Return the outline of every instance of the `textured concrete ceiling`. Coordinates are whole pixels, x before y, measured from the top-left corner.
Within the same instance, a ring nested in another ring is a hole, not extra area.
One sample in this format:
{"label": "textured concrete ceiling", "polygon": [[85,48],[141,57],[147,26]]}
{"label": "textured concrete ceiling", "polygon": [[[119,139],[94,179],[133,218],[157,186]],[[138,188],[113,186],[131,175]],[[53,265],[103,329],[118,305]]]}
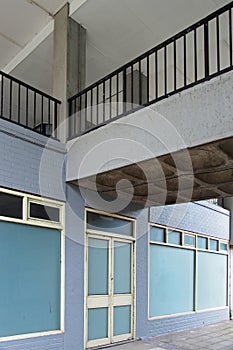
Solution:
{"label": "textured concrete ceiling", "polygon": [[[132,202],[140,206],[155,206],[201,200],[215,198],[223,198],[233,195],[233,137],[226,139],[175,153],[176,165],[174,161],[174,154],[168,154],[160,157],[135,164],[130,165],[94,176],[73,182],[73,183],[91,191],[97,189],[100,194],[105,198],[114,199],[118,196],[123,200],[130,202],[133,196]],[[192,172],[186,170],[185,159],[188,150],[192,163]]]}

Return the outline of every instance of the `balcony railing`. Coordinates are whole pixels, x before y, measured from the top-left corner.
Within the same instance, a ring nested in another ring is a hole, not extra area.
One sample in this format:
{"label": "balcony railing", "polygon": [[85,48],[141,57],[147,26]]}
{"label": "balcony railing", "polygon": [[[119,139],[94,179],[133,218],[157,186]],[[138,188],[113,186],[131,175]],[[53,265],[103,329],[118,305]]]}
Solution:
{"label": "balcony railing", "polygon": [[132,112],[187,89],[226,72],[232,70],[232,13],[233,1],[211,14],[126,64],[69,99],[69,138],[74,138]]}
{"label": "balcony railing", "polygon": [[37,132],[46,136],[50,136],[57,137],[56,132],[57,127],[58,107],[60,101],[25,83],[5,73],[0,71],[0,118],[7,120]]}

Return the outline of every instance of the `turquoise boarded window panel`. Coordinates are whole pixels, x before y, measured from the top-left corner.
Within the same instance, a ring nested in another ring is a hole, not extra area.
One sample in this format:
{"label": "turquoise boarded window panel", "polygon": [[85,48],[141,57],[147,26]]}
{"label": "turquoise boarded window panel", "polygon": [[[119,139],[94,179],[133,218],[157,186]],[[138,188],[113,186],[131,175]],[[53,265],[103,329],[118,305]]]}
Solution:
{"label": "turquoise boarded window panel", "polygon": [[60,232],[57,230],[12,223],[0,222],[0,329],[0,337],[7,336],[45,331],[56,330],[60,329],[60,259],[61,251]]}
{"label": "turquoise boarded window panel", "polygon": [[114,309],[114,336],[120,335],[123,334],[130,334],[131,332],[131,306],[126,306],[115,306]]}
{"label": "turquoise boarded window panel", "polygon": [[150,307],[149,312],[150,317],[154,317],[166,315],[193,311],[194,299],[194,251],[185,249],[181,249],[173,247],[155,245],[151,243],[150,248],[150,279],[149,302]]}
{"label": "turquoise boarded window panel", "polygon": [[163,228],[155,227],[151,226],[150,229],[150,240],[153,241],[160,242],[164,242],[164,238],[165,234],[164,236],[165,230]]}
{"label": "turquoise boarded window panel", "polygon": [[89,309],[88,312],[88,341],[92,340],[106,338],[108,337],[108,308],[98,308],[94,309]]}
{"label": "turquoise boarded window panel", "polygon": [[115,233],[130,236],[134,235],[133,234],[133,223],[130,221],[113,217],[101,214],[91,212],[87,212],[87,228],[89,229],[102,231],[111,233]]}
{"label": "turquoise boarded window panel", "polygon": [[88,295],[108,295],[108,251],[109,253],[108,246],[108,241],[99,239],[89,238],[88,241]]}
{"label": "turquoise boarded window panel", "polygon": [[131,245],[130,243],[118,242],[114,242],[114,294],[130,294],[131,292]]}
{"label": "turquoise boarded window panel", "polygon": [[198,252],[198,258],[197,291],[197,306],[198,310],[213,308],[222,307],[226,306],[227,302],[227,256],[225,255],[218,254],[206,252]]}

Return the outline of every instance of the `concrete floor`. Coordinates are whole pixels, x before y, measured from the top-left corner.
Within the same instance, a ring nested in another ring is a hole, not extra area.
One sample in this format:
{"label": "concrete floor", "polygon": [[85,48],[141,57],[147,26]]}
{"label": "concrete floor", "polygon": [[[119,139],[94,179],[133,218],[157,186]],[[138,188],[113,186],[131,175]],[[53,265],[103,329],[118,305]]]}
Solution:
{"label": "concrete floor", "polygon": [[179,332],[162,336],[149,338],[143,340],[121,345],[109,347],[108,349],[115,350],[165,350],[163,349],[172,350],[201,350],[199,349],[208,350],[233,350],[233,321],[227,321],[209,326],[204,326],[200,328],[196,328],[191,330]]}

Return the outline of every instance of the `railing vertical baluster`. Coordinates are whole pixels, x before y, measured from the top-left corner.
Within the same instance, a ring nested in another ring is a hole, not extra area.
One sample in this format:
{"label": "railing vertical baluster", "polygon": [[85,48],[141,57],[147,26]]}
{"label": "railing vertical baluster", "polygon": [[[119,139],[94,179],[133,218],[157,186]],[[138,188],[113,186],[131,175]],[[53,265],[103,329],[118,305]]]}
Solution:
{"label": "railing vertical baluster", "polygon": [[44,125],[44,99],[42,95],[41,98],[41,125],[42,131],[41,129],[42,133],[45,133],[44,127],[43,123]]}
{"label": "railing vertical baluster", "polygon": [[103,122],[105,122],[105,79],[103,82]]}
{"label": "railing vertical baluster", "polygon": [[131,85],[130,83],[131,87],[131,107],[133,110],[134,100],[134,76],[133,69],[133,65],[131,65]]}
{"label": "railing vertical baluster", "polygon": [[[72,133],[72,106],[74,102],[74,104],[76,103],[76,99],[72,100],[71,100],[68,105],[68,136],[69,138],[73,136]],[[73,126],[74,133],[75,132],[77,131],[75,130]],[[76,118],[76,117],[77,116],[73,117]]]}
{"label": "railing vertical baluster", "polygon": [[188,85],[187,84],[187,54],[186,50],[187,52],[186,45],[186,36],[184,33],[183,40],[184,42],[183,43],[184,47],[183,45],[184,53],[184,86]]}
{"label": "railing vertical baluster", "polygon": [[[48,123],[49,127],[51,123],[51,101],[52,100],[48,99]],[[70,116],[70,113],[69,114]]]}
{"label": "railing vertical baluster", "polygon": [[141,107],[142,103],[142,78],[141,74],[142,76],[141,69],[141,61],[140,59],[138,63],[139,65],[139,104]]}
{"label": "railing vertical baluster", "polygon": [[21,113],[20,109],[21,107],[21,86],[22,85],[18,84],[18,122],[20,125]]}
{"label": "railing vertical baluster", "polygon": [[96,112],[97,126],[99,123],[99,85],[97,85],[96,94],[96,102],[97,100],[96,107]]}
{"label": "railing vertical baluster", "polygon": [[127,85],[126,78],[127,80],[126,72],[126,68],[124,68],[123,73],[123,113],[127,112],[126,111],[127,95]]}
{"label": "railing vertical baluster", "polygon": [[1,83],[1,117],[3,117],[3,111],[4,97],[4,76],[2,76]]}
{"label": "railing vertical baluster", "polygon": [[29,95],[28,88],[26,88],[26,126],[28,126],[28,122],[29,112],[29,98],[28,93]]}
{"label": "railing vertical baluster", "polygon": [[85,103],[84,101],[85,107],[85,128],[87,124],[87,96],[88,92],[86,92],[85,95]]}
{"label": "railing vertical baluster", "polygon": [[149,55],[147,55],[147,99],[146,103],[148,103],[150,99],[150,66]]}
{"label": "railing vertical baluster", "polygon": [[195,27],[194,34],[194,71],[195,83],[197,80],[197,75],[198,77],[197,69],[198,65],[197,64],[197,31]]}
{"label": "railing vertical baluster", "polygon": [[155,96],[156,100],[158,97],[158,52],[156,49],[155,54],[155,89],[156,91]]}
{"label": "railing vertical baluster", "polygon": [[34,107],[33,105],[34,109],[34,123],[33,128],[37,127],[36,126],[36,113],[37,115],[36,106],[36,102],[37,98],[35,90],[34,92]]}
{"label": "railing vertical baluster", "polygon": [[205,77],[208,78],[209,76],[209,28],[208,23],[207,21],[204,25],[204,54],[205,70]]}
{"label": "railing vertical baluster", "polygon": [[216,34],[217,50],[217,70],[219,73],[220,69],[220,40],[219,25],[219,16],[217,16],[216,19]]}
{"label": "railing vertical baluster", "polygon": [[164,49],[164,93],[166,96],[167,92],[167,46],[165,46]]}
{"label": "railing vertical baluster", "polygon": [[57,137],[57,133],[58,121],[58,105],[56,101],[54,101],[54,137]]}
{"label": "railing vertical baluster", "polygon": [[119,75],[117,72],[116,81],[116,91],[117,89],[116,93],[117,101],[117,105],[116,107],[117,113],[116,113],[118,117],[119,111]]}
{"label": "railing vertical baluster", "polygon": [[174,69],[174,91],[176,90],[177,86],[177,77],[176,66],[177,62],[176,58],[177,60],[176,51],[176,40],[174,40],[173,45],[173,53]]}
{"label": "railing vertical baluster", "polygon": [[12,96],[13,90],[12,92],[13,88],[13,83],[11,79],[10,81],[10,91],[9,106],[9,118],[11,121],[12,117]]}
{"label": "railing vertical baluster", "polygon": [[91,89],[91,102],[90,100],[91,108],[90,112],[91,116],[91,124],[93,124],[93,89]]}
{"label": "railing vertical baluster", "polygon": [[229,12],[229,42],[230,58],[230,66],[232,66],[232,9],[230,9]]}
{"label": "railing vertical baluster", "polygon": [[112,77],[110,77],[109,84],[109,118],[111,121],[112,115]]}

